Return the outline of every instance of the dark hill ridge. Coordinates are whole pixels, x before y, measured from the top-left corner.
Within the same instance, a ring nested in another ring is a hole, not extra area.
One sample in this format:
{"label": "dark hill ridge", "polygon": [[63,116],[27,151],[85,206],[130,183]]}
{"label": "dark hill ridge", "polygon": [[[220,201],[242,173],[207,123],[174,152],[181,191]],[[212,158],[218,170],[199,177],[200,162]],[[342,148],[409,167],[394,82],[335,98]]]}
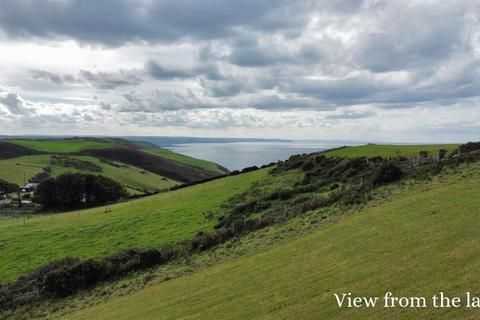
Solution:
{"label": "dark hill ridge", "polygon": [[16,157],[32,155],[39,154],[40,152],[33,150],[29,148],[14,144],[13,144],[6,142],[0,141],[0,160],[3,159],[15,158]]}
{"label": "dark hill ridge", "polygon": [[81,153],[99,158],[104,158],[110,160],[117,161],[132,165],[165,177],[178,181],[185,182],[191,182],[217,176],[217,173],[194,167],[181,164],[172,160],[167,159],[135,149],[121,147],[115,148],[91,150],[87,150]]}
{"label": "dark hill ridge", "polygon": [[[180,183],[191,183],[216,177],[228,173],[228,171],[211,162],[184,156],[163,149],[153,144],[117,138],[71,137],[72,138],[40,139],[11,139],[0,142],[0,160],[10,161],[23,156],[22,161],[40,161],[39,168],[43,167],[54,175],[62,170],[79,170],[89,172],[96,172],[122,182],[126,186],[133,190],[141,192],[151,192],[161,190]],[[12,166],[10,162],[0,163],[0,178],[4,177],[12,180],[12,176],[22,175],[21,166]],[[109,164],[110,170],[104,170],[97,168]],[[40,155],[39,159],[30,159],[29,155]],[[88,156],[96,159],[82,159],[78,156]],[[27,179],[35,177],[35,171]],[[101,160],[98,164],[96,160]],[[145,179],[140,175],[144,175]]]}

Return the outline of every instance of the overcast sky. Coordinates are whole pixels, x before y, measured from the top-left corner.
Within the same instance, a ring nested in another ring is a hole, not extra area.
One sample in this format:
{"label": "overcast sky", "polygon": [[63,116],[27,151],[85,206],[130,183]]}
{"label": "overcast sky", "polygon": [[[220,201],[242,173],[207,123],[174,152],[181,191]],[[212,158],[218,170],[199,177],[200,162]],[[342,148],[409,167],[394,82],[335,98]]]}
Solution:
{"label": "overcast sky", "polygon": [[480,140],[480,0],[361,1],[357,0],[322,1],[292,0],[0,0],[0,134],[149,135],[176,135],[242,137],[263,137],[421,142]]}

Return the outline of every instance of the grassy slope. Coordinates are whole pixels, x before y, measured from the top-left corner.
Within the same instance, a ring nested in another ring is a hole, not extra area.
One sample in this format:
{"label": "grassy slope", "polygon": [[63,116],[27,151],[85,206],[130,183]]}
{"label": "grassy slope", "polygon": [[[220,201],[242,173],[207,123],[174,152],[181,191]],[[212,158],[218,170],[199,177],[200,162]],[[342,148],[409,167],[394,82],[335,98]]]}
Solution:
{"label": "grassy slope", "polygon": [[[116,167],[101,161],[96,158],[88,156],[70,156],[72,158],[90,162],[102,168],[102,175],[109,177],[127,187],[130,192],[135,193],[135,191],[146,189],[149,191],[154,191],[170,187],[178,184],[178,182],[152,173],[133,166],[122,164],[122,167]],[[83,171],[61,166],[53,166],[52,175],[57,176],[66,172],[86,172]]]}
{"label": "grassy slope", "polygon": [[24,156],[10,159],[0,160],[0,178],[13,183],[23,186],[24,180],[28,182],[28,180],[40,172],[42,172],[44,167],[48,166],[50,159],[50,155],[34,155],[30,156]]}
{"label": "grassy slope", "polygon": [[[132,166],[116,167],[103,162],[93,157],[85,156],[70,156],[73,158],[91,162],[101,167],[102,171],[100,174],[111,178],[126,186],[131,193],[135,193],[139,190],[147,189],[149,191],[154,191],[160,189],[169,187],[179,183],[176,181],[159,176]],[[0,160],[0,178],[20,185],[24,185],[24,173],[27,181],[38,173],[43,171],[43,168],[50,165],[51,155],[34,155],[2,160]],[[82,172],[87,173],[90,171],[79,170],[74,168],[57,165],[51,165],[52,172],[52,176],[57,176],[64,173],[71,172]],[[92,173],[97,174],[97,172]]]}
{"label": "grassy slope", "polygon": [[155,154],[167,159],[173,160],[181,163],[187,165],[193,166],[214,172],[222,174],[226,172],[218,165],[212,162],[204,160],[194,158],[184,155],[173,152],[167,149],[162,148],[152,144],[144,142],[135,142],[144,147],[147,152]]}
{"label": "grassy slope", "polygon": [[[214,163],[181,155],[145,142],[134,142],[96,139],[78,139],[52,140],[34,140],[22,139],[8,140],[9,143],[29,148],[41,152],[59,154],[67,154],[98,149],[108,149],[120,146],[136,149],[138,146],[143,147],[145,152],[156,155],[162,158],[175,161],[181,164],[206,170],[214,173],[221,174],[226,172],[219,166]],[[168,187],[179,183],[174,180],[165,178],[160,174],[156,174],[148,172],[144,174],[139,173],[145,171],[130,165],[128,168],[117,168],[101,163],[93,157],[75,157],[78,159],[86,159],[89,161],[101,166],[104,170],[103,174],[118,181],[126,186],[130,193],[143,193],[140,191],[145,189],[150,192]],[[49,155],[34,156],[31,160],[27,157],[20,157],[4,160],[0,160],[0,178],[22,185],[25,177],[27,181],[49,164]],[[79,170],[57,166],[53,166],[53,176],[66,172],[79,172]],[[22,166],[15,166],[18,162]]]}
{"label": "grassy slope", "polygon": [[330,156],[347,157],[351,158],[364,156],[367,157],[374,157],[378,156],[385,157],[396,157],[400,156],[409,157],[416,157],[421,150],[425,150],[429,152],[430,155],[435,155],[438,149],[445,149],[450,152],[457,148],[459,144],[442,144],[440,145],[368,145],[344,148],[326,152],[326,155]]}
{"label": "grassy slope", "polygon": [[7,142],[16,144],[35,150],[44,152],[59,153],[69,153],[81,151],[89,149],[110,148],[114,147],[116,143],[107,140],[103,141],[97,141],[86,139],[77,139],[55,140],[23,140],[20,139],[16,140],[8,140]]}
{"label": "grassy slope", "polygon": [[204,184],[144,198],[129,202],[120,203],[112,206],[112,212],[106,213],[103,207],[74,212],[33,217],[25,220],[12,218],[0,220],[0,283],[12,280],[38,266],[66,256],[91,257],[99,257],[114,253],[123,248],[140,247],[156,247],[172,241],[189,238],[199,231],[211,228],[216,220],[207,218],[208,213],[217,211],[222,203],[235,194],[245,191],[252,182],[263,178],[267,170],[260,170],[251,173],[219,179]]}
{"label": "grassy slope", "polygon": [[440,290],[451,296],[463,296],[467,290],[479,295],[480,242],[478,230],[480,199],[480,164],[475,164],[464,170],[459,176],[437,179],[433,182],[405,188],[390,201],[366,209],[356,214],[343,217],[335,223],[321,224],[313,234],[271,246],[267,249],[231,260],[196,273],[151,286],[126,296],[115,298],[106,303],[87,308],[67,317],[71,319],[386,319],[478,319],[480,309],[399,309],[338,309],[332,293],[352,292],[357,295],[380,296],[388,290],[398,295],[430,296]]}

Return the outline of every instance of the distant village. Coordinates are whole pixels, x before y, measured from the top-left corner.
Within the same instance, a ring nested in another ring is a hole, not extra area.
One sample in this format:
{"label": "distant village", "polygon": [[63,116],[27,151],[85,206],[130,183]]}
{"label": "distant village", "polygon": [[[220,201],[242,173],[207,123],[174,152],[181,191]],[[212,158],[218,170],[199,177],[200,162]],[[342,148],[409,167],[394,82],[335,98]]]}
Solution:
{"label": "distant village", "polygon": [[35,191],[40,183],[28,183],[16,192],[8,192],[4,190],[0,190],[0,205],[4,207],[13,206],[17,205],[18,206],[33,206],[33,200]]}

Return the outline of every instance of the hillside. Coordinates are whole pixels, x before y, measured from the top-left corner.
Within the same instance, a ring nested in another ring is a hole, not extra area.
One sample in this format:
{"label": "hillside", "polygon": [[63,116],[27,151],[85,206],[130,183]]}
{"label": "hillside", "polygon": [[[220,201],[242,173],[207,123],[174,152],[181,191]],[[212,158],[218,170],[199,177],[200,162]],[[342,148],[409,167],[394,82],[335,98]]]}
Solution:
{"label": "hillside", "polygon": [[55,139],[47,140],[17,139],[7,140],[7,142],[13,144],[23,146],[23,147],[42,152],[51,153],[69,153],[78,152],[84,150],[110,148],[114,147],[117,144],[114,142],[106,139],[82,138],[74,138],[70,139]]}
{"label": "hillside", "polygon": [[[336,307],[332,292],[346,291],[361,295],[378,295],[385,291],[405,294],[417,288],[426,296],[439,289],[438,282],[455,293],[464,288],[449,280],[458,276],[459,269],[469,279],[477,280],[474,270],[480,262],[474,257],[476,236],[474,230],[477,219],[472,214],[480,206],[475,195],[480,191],[480,143],[469,143],[438,157],[423,154],[407,158],[400,155],[374,158],[329,156],[329,152],[297,155],[272,167],[239,174],[113,206],[111,213],[102,208],[24,219],[6,218],[0,221],[2,268],[0,274],[7,285],[0,288],[0,305],[9,308],[3,315],[10,320],[50,315],[53,319],[65,314],[69,318],[140,319],[215,318],[229,319],[276,318],[350,318],[356,315]],[[386,317],[385,309],[361,311],[365,319]],[[370,147],[378,152],[385,152],[384,146]],[[399,315],[407,319],[413,314],[402,311]],[[456,271],[445,277],[452,265]],[[58,260],[68,255],[77,259]]]}
{"label": "hillside", "polygon": [[222,210],[221,204],[233,195],[243,192],[254,182],[265,176],[265,169],[255,172],[216,180],[203,184],[117,204],[110,206],[110,212],[105,212],[105,207],[101,207],[58,214],[39,215],[23,218],[0,218],[0,284],[13,280],[46,263],[69,256],[85,258],[102,257],[126,248],[137,247],[157,247],[170,242],[189,238],[199,231],[211,229]]}
{"label": "hillside", "polygon": [[351,158],[360,157],[397,157],[401,156],[406,157],[417,157],[420,151],[427,151],[430,155],[435,156],[438,150],[443,149],[450,153],[458,147],[458,144],[449,144],[427,145],[381,145],[369,144],[371,145],[366,145],[351,147],[340,148],[326,152],[326,156],[339,157],[347,157]]}
{"label": "hillside", "polygon": [[212,177],[229,171],[213,163],[180,155],[174,153],[153,145],[146,147],[140,143],[119,139],[71,138],[69,139],[32,140],[11,139],[0,142],[0,179],[22,185],[31,180],[36,180],[39,174],[54,177],[66,172],[79,173],[91,173],[104,175],[124,185],[130,194],[139,194],[161,190],[181,183],[195,181]]}
{"label": "hillside", "polygon": [[[152,285],[128,295],[115,298],[69,315],[64,319],[436,319],[472,319],[480,316],[478,309],[352,309],[339,309],[335,303],[333,293],[351,292],[357,295],[380,296],[388,290],[399,296],[411,294],[429,296],[441,290],[452,296],[464,296],[465,291],[477,289],[480,278],[477,270],[480,266],[478,226],[480,222],[478,211],[480,204],[480,165],[463,167],[458,175],[445,176],[428,183],[422,183],[392,191],[396,197],[339,219],[331,219],[326,224],[317,225],[312,233],[260,249],[189,275]],[[269,241],[268,233],[258,233],[265,241]]]}

